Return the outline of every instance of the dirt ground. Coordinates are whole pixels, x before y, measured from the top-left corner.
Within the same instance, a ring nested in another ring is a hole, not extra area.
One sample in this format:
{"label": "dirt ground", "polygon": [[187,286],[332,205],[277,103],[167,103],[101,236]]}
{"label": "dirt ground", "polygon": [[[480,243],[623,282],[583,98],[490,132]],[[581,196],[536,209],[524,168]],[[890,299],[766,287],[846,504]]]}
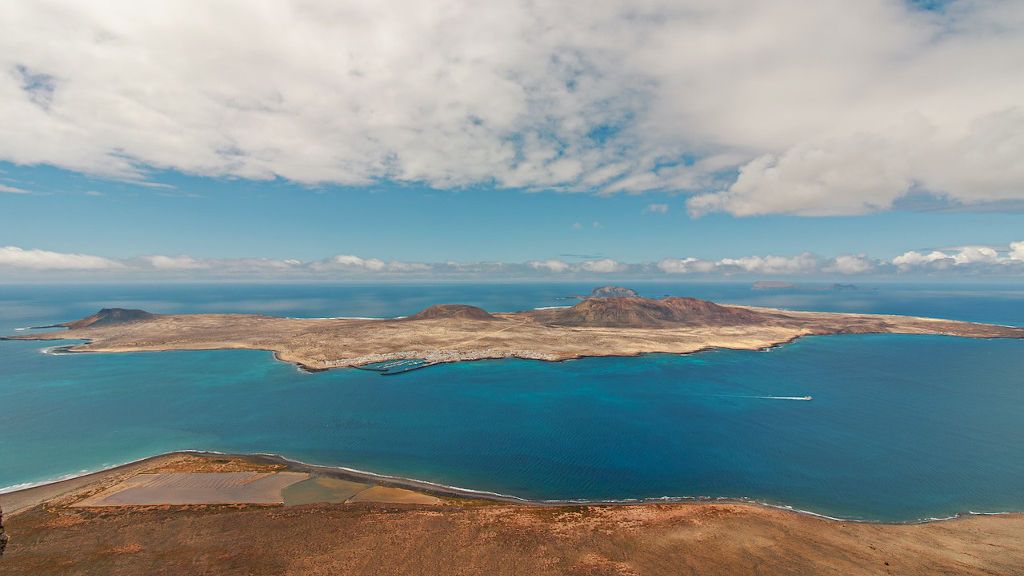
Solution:
{"label": "dirt ground", "polygon": [[902,574],[1024,574],[1024,516],[974,517],[920,525],[848,524],[785,511],[744,504],[682,504],[619,506],[551,507],[474,502],[439,506],[362,504],[315,504],[290,507],[244,506],[209,506],[88,509],[41,506],[12,517],[6,522],[12,539],[0,566],[1,575],[156,574],[365,574],[610,575],[673,574]]}

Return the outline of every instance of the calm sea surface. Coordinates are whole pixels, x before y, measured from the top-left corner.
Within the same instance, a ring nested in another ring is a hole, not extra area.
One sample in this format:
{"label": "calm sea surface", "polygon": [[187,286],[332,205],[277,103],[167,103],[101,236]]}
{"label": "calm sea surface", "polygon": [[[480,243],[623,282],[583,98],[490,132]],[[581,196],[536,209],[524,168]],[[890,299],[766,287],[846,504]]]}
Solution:
{"label": "calm sea surface", "polygon": [[[176,449],[277,453],[312,463],[344,466],[535,499],[617,499],[693,496],[746,497],[845,518],[906,521],[966,512],[1024,511],[1024,341],[974,340],[933,336],[866,335],[809,338],[769,352],[718,351],[686,356],[657,355],[639,358],[594,358],[560,363],[508,360],[438,366],[390,378],[351,369],[306,375],[260,351],[231,351],[69,355],[44,355],[45,342],[0,342],[0,487],[43,481]],[[109,306],[137,307],[156,312],[251,312],[304,317],[406,315],[438,302],[476,304],[494,312],[570,304],[562,297],[589,291],[590,285],[306,286],[0,286],[0,334],[14,334],[16,328],[70,320]],[[815,287],[783,292],[758,292],[745,285],[634,284],[644,296],[689,295],[721,301],[803,309],[914,314],[1024,326],[1024,288],[1013,286],[884,286],[847,292]],[[782,400],[809,394],[814,401]]]}

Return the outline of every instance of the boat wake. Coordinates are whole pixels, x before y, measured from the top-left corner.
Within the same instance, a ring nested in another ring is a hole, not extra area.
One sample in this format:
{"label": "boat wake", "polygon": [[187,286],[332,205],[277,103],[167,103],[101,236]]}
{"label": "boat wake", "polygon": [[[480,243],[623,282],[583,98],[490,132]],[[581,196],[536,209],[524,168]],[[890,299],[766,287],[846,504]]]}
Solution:
{"label": "boat wake", "polygon": [[736,395],[714,394],[696,394],[699,396],[706,396],[722,398],[745,399],[779,400],[792,401],[809,401],[813,400],[813,397],[809,395],[803,396],[781,396],[759,395]]}
{"label": "boat wake", "polygon": [[805,396],[758,396],[752,397],[757,399],[780,400],[803,401],[809,401],[813,399],[813,397],[809,395]]}

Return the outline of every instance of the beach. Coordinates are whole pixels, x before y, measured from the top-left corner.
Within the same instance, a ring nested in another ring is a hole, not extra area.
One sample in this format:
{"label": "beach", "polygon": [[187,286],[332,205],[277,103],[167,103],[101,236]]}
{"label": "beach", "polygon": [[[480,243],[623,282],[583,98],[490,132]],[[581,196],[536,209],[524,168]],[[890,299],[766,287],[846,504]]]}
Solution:
{"label": "beach", "polygon": [[[0,495],[10,543],[0,565],[4,574],[151,574],[155,573],[280,574],[669,574],[690,573],[713,574],[1009,574],[1024,563],[1024,515],[972,516],[919,524],[892,524],[839,521],[750,503],[730,502],[656,503],[607,505],[513,502],[496,496],[375,476],[367,473],[305,465],[277,457],[175,452],[78,478]],[[328,491],[345,491],[355,484],[365,497],[330,503],[304,502],[288,505],[260,503],[88,506],[81,503],[118,485],[156,474],[235,475],[243,473],[313,475],[326,480]]]}

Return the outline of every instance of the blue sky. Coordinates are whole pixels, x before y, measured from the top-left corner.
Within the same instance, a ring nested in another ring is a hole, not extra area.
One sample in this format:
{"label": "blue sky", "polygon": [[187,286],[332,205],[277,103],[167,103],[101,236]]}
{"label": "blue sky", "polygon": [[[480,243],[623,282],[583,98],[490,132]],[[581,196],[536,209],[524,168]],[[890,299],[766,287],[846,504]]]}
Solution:
{"label": "blue sky", "polygon": [[1024,4],[1004,1],[798,0],[716,2],[712,0],[600,0],[590,3],[452,0],[444,8],[410,0],[381,4],[320,0],[189,4],[164,0],[87,6],[70,0],[13,0],[0,9],[0,280],[50,279],[357,278],[636,276],[711,277],[1020,277],[1024,269]]}
{"label": "blue sky", "polygon": [[[453,190],[436,190],[423,185],[384,184],[355,187],[301,185],[287,182],[191,177],[174,172],[152,173],[147,186],[98,178],[44,166],[19,166],[0,162],[3,181],[32,194],[0,194],[0,245],[26,246],[60,252],[82,252],[118,258],[161,254],[216,258],[258,257],[315,260],[339,254],[424,262],[496,260],[513,262],[552,258],[574,260],[576,255],[637,262],[689,256],[708,259],[737,258],[754,254],[794,255],[809,251],[828,256],[862,253],[891,258],[910,250],[933,250],[972,244],[1005,245],[1024,237],[1024,213],[892,211],[862,216],[812,218],[780,215],[738,218],[722,213],[693,218],[686,213],[683,196],[663,194],[597,196],[585,193],[544,193],[476,186]],[[650,212],[650,204],[667,204],[667,213]]]}

